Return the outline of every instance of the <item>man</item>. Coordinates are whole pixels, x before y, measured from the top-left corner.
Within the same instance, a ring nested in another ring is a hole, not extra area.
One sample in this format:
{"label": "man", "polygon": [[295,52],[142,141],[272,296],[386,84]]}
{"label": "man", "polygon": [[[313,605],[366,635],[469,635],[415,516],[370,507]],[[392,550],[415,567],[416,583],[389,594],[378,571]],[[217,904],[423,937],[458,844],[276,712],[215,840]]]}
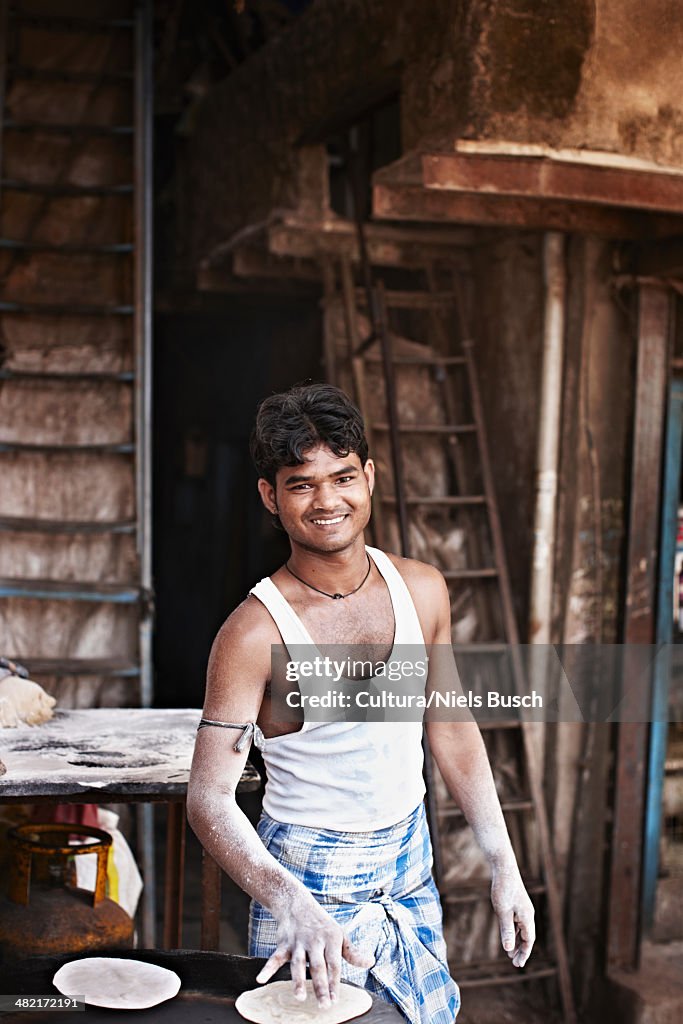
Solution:
{"label": "man", "polygon": [[[431,853],[423,806],[421,728],[420,722],[278,722],[271,690],[271,647],[284,644],[288,650],[334,643],[357,654],[381,651],[386,660],[399,643],[421,648],[451,645],[449,596],[444,579],[434,567],[365,547],[364,532],[370,517],[374,474],[360,413],[339,388],[316,383],[270,397],[260,405],[251,445],[262,502],[290,537],[291,557],[270,579],[262,580],[220,629],[210,656],[204,717],[198,735],[188,794],[188,819],[205,848],[252,898],[249,953],[269,958],[256,980],[265,982],[289,960],[295,995],[304,1000],[306,961],[320,1008],[336,1000],[341,975],[397,1005],[410,1024],[451,1024],[459,1008],[459,992],[448,972],[438,896],[431,877]],[[481,735],[474,721],[427,723],[430,748],[450,792],[463,811],[492,867],[492,903],[499,920],[502,944],[516,968],[525,965],[534,941],[533,907],[523,885],[508,836]],[[268,777],[258,835],[236,804],[235,793],[252,735],[262,751]]]}

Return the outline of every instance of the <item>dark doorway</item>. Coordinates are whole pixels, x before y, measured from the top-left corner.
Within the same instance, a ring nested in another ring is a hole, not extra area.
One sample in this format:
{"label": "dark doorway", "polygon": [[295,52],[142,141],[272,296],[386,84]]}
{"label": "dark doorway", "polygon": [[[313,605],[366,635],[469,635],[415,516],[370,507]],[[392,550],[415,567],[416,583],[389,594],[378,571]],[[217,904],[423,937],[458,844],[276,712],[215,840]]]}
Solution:
{"label": "dark doorway", "polygon": [[314,299],[226,296],[209,312],[184,312],[159,315],[155,326],[154,385],[154,573],[156,597],[155,664],[155,705],[160,706],[202,706],[206,664],[212,640],[225,617],[246,595],[251,585],[278,566],[288,553],[284,538],[273,529],[256,492],[256,475],[249,462],[248,441],[258,400],[304,379],[320,379],[320,314]]}

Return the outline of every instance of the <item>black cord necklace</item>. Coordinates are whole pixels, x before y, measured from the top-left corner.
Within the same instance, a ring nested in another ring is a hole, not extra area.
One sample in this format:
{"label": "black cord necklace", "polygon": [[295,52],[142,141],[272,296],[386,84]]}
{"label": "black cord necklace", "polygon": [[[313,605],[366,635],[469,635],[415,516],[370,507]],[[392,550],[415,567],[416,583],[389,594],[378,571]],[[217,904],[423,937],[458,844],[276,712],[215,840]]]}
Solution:
{"label": "black cord necklace", "polygon": [[353,595],[361,589],[367,580],[371,572],[372,564],[370,557],[366,551],[366,556],[368,564],[367,572],[359,585],[354,589],[346,594],[338,593],[330,594],[308,583],[291,570],[288,563],[285,564],[285,568],[293,577],[306,586],[320,594],[334,600],[343,599]]}

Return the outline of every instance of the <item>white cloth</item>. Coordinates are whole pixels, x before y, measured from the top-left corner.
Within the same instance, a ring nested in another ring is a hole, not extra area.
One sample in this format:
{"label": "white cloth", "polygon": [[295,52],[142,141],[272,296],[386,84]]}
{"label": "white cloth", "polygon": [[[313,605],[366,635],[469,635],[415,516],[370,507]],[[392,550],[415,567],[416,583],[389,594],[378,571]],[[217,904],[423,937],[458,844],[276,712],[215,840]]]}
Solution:
{"label": "white cloth", "polygon": [[[423,799],[425,791],[423,779],[422,724],[418,721],[304,721],[300,731],[266,739],[257,728],[254,742],[262,752],[267,772],[263,809],[275,821],[314,828],[361,832],[389,827],[409,816]],[[403,656],[396,649],[410,648],[410,658],[426,660],[426,652],[420,623],[409,591],[399,572],[385,553],[368,546],[367,551],[387,584],[394,612],[395,628],[393,650],[387,662]],[[311,660],[320,654],[303,623],[270,578],[264,578],[251,591],[265,606],[276,623],[285,646],[294,660],[300,660],[302,648],[309,651]]]}
{"label": "white cloth", "polygon": [[[119,816],[114,812],[98,806],[97,811],[99,827],[110,834],[113,840],[107,870],[107,896],[122,907],[130,917],[134,918],[143,886],[142,878],[131,850],[125,838],[118,828]],[[97,870],[96,854],[79,856],[75,858],[77,884],[79,888],[94,892],[96,882]]]}

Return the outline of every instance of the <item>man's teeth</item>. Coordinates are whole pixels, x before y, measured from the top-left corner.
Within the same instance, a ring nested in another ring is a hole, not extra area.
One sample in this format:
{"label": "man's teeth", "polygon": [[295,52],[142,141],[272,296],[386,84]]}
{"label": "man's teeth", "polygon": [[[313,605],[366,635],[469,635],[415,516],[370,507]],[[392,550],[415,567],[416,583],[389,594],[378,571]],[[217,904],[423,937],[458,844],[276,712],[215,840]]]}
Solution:
{"label": "man's teeth", "polygon": [[314,519],[313,522],[317,525],[331,525],[336,524],[342,522],[345,517],[346,516],[342,515],[331,519]]}

